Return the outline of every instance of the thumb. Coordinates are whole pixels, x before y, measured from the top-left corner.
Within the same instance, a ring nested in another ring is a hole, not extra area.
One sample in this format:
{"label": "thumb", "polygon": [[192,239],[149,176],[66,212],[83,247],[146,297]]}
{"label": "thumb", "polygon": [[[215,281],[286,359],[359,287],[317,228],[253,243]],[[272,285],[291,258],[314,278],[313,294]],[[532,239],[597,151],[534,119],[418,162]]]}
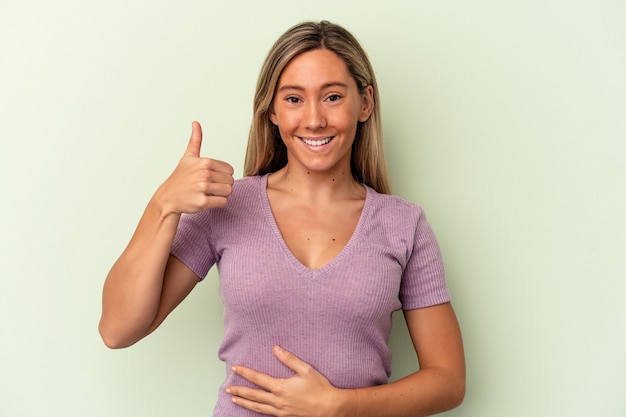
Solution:
{"label": "thumb", "polygon": [[184,156],[193,156],[200,157],[200,152],[202,141],[202,129],[200,124],[195,120],[192,124],[192,131],[190,139],[186,150]]}
{"label": "thumb", "polygon": [[273,352],[277,359],[297,374],[301,374],[305,372],[310,366],[310,365],[300,359],[292,353],[279,346],[274,346]]}

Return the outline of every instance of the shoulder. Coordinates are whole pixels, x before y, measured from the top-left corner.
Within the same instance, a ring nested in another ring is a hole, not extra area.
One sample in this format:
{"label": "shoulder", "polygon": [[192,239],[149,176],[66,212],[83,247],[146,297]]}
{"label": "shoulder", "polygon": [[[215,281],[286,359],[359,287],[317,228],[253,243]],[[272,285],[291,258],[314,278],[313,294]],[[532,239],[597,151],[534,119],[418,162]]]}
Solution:
{"label": "shoulder", "polygon": [[391,219],[395,221],[412,222],[416,223],[420,219],[424,217],[424,212],[421,206],[415,203],[406,200],[396,195],[382,194],[367,186],[367,192],[370,208],[373,214],[383,216]]}
{"label": "shoulder", "polygon": [[257,190],[261,188],[261,184],[263,177],[259,176],[249,176],[238,179],[236,179],[233,186],[233,189],[238,192],[244,192],[253,190]]}
{"label": "shoulder", "polygon": [[242,203],[246,204],[249,201],[254,200],[259,201],[263,188],[263,177],[259,176],[248,176],[250,177],[245,177],[235,180],[233,187],[233,193],[229,198],[226,207],[235,203],[239,204]]}

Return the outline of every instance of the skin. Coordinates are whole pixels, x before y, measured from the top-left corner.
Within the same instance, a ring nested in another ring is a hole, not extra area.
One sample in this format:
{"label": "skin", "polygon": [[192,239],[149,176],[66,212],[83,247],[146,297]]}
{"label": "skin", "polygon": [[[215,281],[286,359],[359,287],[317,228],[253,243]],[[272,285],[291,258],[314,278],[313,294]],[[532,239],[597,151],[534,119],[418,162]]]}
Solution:
{"label": "skin", "polygon": [[[367,120],[372,111],[373,93],[371,86],[360,92],[342,60],[332,52],[322,49],[301,54],[286,67],[280,77],[275,96],[271,119],[278,127],[288,151],[288,165],[268,178],[268,194],[273,212],[286,242],[296,257],[305,265],[313,269],[321,267],[330,261],[346,243],[358,222],[364,199],[364,189],[350,176],[350,153],[358,122]],[[325,377],[295,355],[277,346],[273,349],[274,356],[294,372],[292,378],[278,379],[242,366],[233,366],[233,371],[263,389],[235,386],[226,388],[236,405],[261,413],[276,416],[351,416],[426,416],[453,408],[463,400],[465,389],[465,364],[460,330],[451,304],[446,304],[403,312],[420,364],[420,370],[398,381],[381,386],[352,390],[334,388]],[[304,142],[303,137],[318,141],[333,138],[327,145],[313,147]],[[328,242],[331,236],[341,236],[334,246]]]}
{"label": "skin", "polygon": [[129,346],[151,333],[188,294],[200,279],[190,269],[169,254],[181,213],[192,213],[214,207],[223,207],[232,191],[233,177],[233,168],[225,162],[200,157],[203,130],[195,121],[192,125],[192,133],[186,150],[172,174],[157,190],[149,202],[129,243],[109,272],[103,288],[102,311],[98,329],[104,342],[109,348],[121,348]]}
{"label": "skin", "polygon": [[267,193],[275,219],[287,245],[299,261],[311,269],[320,268],[332,260],[348,242],[358,222],[365,199],[365,189],[352,178],[350,167],[351,151],[356,132],[357,122],[367,120],[373,108],[373,91],[370,85],[361,93],[342,60],[329,50],[317,50],[299,55],[283,70],[276,89],[270,119],[278,127],[287,150],[288,162],[286,167],[269,176]]}
{"label": "skin", "polygon": [[[350,175],[350,153],[357,124],[370,116],[373,104],[373,91],[370,85],[363,92],[358,90],[343,61],[327,50],[317,50],[297,56],[281,74],[270,118],[277,125],[288,151],[288,165],[268,178],[268,198],[278,225],[289,248],[306,267],[316,269],[330,262],[347,242],[354,230],[363,206],[366,191]],[[103,291],[103,304],[99,330],[106,345],[112,348],[128,347],[154,331],[174,308],[189,294],[200,278],[169,253],[181,214],[224,206],[232,192],[233,170],[228,163],[200,156],[202,133],[200,125],[194,121],[188,146],[174,171],[157,190],[149,202],[129,243],[107,276]],[[325,377],[295,355],[278,347],[272,348],[276,358],[295,373],[288,379],[278,379],[242,366],[234,366],[233,371],[257,385],[260,389],[235,386],[226,388],[236,405],[273,416],[351,416],[426,416],[452,408],[462,401],[465,390],[465,364],[460,330],[451,304],[446,304],[404,312],[411,337],[420,365],[420,370],[398,381],[380,386],[349,390],[334,388]],[[329,138],[333,140],[321,146],[317,144]]]}

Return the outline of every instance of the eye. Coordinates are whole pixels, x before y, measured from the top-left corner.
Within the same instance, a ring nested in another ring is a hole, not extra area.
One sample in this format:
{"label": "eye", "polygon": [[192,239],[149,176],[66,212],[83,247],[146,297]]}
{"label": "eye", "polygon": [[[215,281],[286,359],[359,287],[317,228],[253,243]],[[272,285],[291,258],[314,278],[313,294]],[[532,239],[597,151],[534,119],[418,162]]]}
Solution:
{"label": "eye", "polygon": [[338,94],[332,94],[328,96],[327,99],[330,102],[334,102],[339,101],[342,97]]}
{"label": "eye", "polygon": [[284,100],[291,104],[296,104],[300,102],[300,99],[298,97],[294,96],[287,96]]}

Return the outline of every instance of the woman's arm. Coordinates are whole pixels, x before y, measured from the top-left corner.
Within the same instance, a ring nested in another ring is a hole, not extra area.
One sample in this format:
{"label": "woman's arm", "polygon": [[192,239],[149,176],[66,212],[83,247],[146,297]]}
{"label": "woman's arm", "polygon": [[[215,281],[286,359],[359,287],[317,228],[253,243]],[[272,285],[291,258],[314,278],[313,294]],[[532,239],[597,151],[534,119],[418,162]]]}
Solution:
{"label": "woman's arm", "polygon": [[389,384],[357,390],[358,400],[355,416],[363,417],[368,416],[427,416],[451,409],[461,404],[465,394],[465,364],[461,333],[456,316],[450,303],[430,307],[406,311],[404,313],[411,338],[419,359],[420,370],[404,378]]}
{"label": "woman's arm", "polygon": [[279,348],[274,349],[275,356],[296,373],[293,377],[286,379],[277,379],[244,367],[238,366],[233,369],[236,373],[266,390],[243,387],[229,387],[228,391],[236,404],[254,411],[276,416],[311,417],[315,416],[356,417],[405,417],[427,416],[454,408],[462,402],[465,392],[465,363],[460,328],[451,304],[447,303],[431,307],[405,311],[407,324],[420,364],[420,370],[399,380],[383,385],[351,390],[335,389],[321,374],[289,352]]}
{"label": "woman's arm", "polygon": [[200,157],[202,134],[200,125],[194,121],[191,137],[185,153],[175,170],[156,192],[148,204],[128,245],[110,271],[104,283],[102,313],[99,325],[99,330],[105,344],[112,348],[122,348],[133,344],[154,330],[177,305],[187,296],[199,279],[192,271],[169,254],[181,214],[197,212],[212,207],[223,207],[232,191],[233,168],[225,162]]}

